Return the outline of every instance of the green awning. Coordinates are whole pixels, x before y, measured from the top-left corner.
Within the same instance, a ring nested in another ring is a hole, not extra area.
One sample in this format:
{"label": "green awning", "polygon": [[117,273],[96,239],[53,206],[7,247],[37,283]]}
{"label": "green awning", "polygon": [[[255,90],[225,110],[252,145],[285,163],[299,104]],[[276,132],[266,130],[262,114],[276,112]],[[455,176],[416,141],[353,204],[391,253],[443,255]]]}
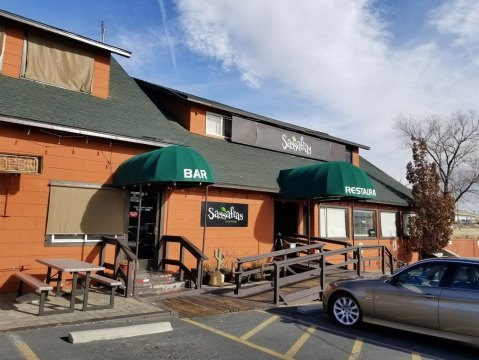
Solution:
{"label": "green awning", "polygon": [[284,198],[295,199],[323,199],[348,198],[371,199],[376,198],[376,192],[370,179],[364,171],[350,163],[338,161],[321,163],[280,171],[278,182],[280,186],[281,194]]}
{"label": "green awning", "polygon": [[128,159],[120,165],[113,176],[113,185],[121,187],[128,187],[141,184],[174,184],[178,186],[193,186],[201,184],[211,184],[216,182],[214,173],[206,160],[198,152],[191,148],[183,146],[170,146],[141,154]]}

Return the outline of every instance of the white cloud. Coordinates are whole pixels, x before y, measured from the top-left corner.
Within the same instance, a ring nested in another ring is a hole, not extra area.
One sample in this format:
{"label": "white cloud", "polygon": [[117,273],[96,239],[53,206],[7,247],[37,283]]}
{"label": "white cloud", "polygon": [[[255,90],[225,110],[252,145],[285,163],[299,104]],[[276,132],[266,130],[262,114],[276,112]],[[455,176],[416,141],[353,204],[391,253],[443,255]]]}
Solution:
{"label": "white cloud", "polygon": [[479,43],[479,3],[475,0],[455,0],[439,7],[439,8],[432,12],[431,24],[435,25],[440,32],[446,34],[453,34],[456,38],[456,44],[461,45],[475,43],[475,44]]}
{"label": "white cloud", "polygon": [[[178,0],[180,19],[190,49],[222,63],[225,69],[238,71],[242,80],[254,87],[261,87],[268,92],[268,84],[280,85],[308,99],[320,112],[323,107],[329,110],[330,117],[320,123],[313,119],[322,117],[315,114],[299,123],[333,135],[371,146],[373,150],[365,155],[378,161],[378,165],[397,177],[404,177],[405,153],[398,152],[392,125],[396,117],[401,114],[447,113],[460,109],[466,110],[475,105],[479,86],[478,69],[466,46],[477,37],[478,25],[475,2],[457,1],[432,12],[431,21],[441,33],[455,33],[461,40],[453,49],[445,45],[440,33],[414,46],[395,48],[389,40],[395,34],[390,34],[384,11],[378,12],[374,7],[378,2],[366,0],[301,0],[210,0],[206,2],[191,0]],[[448,18],[448,9],[456,9]],[[455,31],[460,22],[463,26]]]}

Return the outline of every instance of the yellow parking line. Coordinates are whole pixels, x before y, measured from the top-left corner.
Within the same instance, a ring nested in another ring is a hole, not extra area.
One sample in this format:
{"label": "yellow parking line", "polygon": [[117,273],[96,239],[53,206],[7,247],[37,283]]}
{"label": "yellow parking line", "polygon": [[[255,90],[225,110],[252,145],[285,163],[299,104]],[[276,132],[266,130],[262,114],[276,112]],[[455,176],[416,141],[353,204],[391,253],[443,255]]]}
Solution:
{"label": "yellow parking line", "polygon": [[316,326],[312,325],[314,326],[309,327],[307,331],[303,333],[303,334],[296,342],[288,351],[285,355],[288,358],[293,358],[299,350],[306,342],[309,338],[316,328]]}
{"label": "yellow parking line", "polygon": [[9,334],[9,337],[15,345],[16,347],[21,353],[26,360],[39,360],[39,359],[36,355],[26,343],[22,341],[20,337],[14,334]]}
{"label": "yellow parking line", "polygon": [[349,357],[349,360],[355,360],[359,359],[360,351],[361,353],[362,343],[363,345],[362,339],[357,338],[355,342],[351,351],[351,353]]}
{"label": "yellow parking line", "polygon": [[242,340],[246,340],[260,331],[266,327],[278,318],[278,316],[274,315],[276,316],[272,316],[259,325],[242,336],[239,338]]}
{"label": "yellow parking line", "polygon": [[421,360],[421,356],[417,353],[412,353],[412,360]]}
{"label": "yellow parking line", "polygon": [[211,332],[242,344],[263,352],[281,359],[288,359],[282,354],[269,349],[250,342],[248,341],[221,331],[206,325],[197,322],[187,318],[182,318],[181,320]]}

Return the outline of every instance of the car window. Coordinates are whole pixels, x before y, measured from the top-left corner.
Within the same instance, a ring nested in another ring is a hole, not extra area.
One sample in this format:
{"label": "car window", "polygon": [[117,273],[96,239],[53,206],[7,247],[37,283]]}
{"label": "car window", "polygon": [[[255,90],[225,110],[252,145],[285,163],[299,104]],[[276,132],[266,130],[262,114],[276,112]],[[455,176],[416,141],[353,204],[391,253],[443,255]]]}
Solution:
{"label": "car window", "polygon": [[468,289],[479,290],[479,266],[471,264],[462,264],[457,266],[453,279],[451,287],[457,289]]}
{"label": "car window", "polygon": [[448,265],[445,263],[435,263],[433,264],[422,264],[407,270],[399,274],[396,278],[397,283],[401,284],[410,285],[415,285],[433,287],[438,287],[443,276],[447,269]]}

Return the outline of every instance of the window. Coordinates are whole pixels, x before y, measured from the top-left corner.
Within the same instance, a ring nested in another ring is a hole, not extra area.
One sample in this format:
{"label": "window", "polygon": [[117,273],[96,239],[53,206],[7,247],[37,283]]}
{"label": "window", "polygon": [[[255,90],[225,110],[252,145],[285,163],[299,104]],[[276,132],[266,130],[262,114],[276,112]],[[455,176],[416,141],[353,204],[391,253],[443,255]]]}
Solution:
{"label": "window", "polygon": [[463,265],[458,265],[453,280],[451,287],[455,289],[466,289],[479,290],[479,266],[472,264],[465,264]]}
{"label": "window", "polygon": [[347,208],[320,207],[320,236],[328,238],[348,238],[347,225]]}
{"label": "window", "polygon": [[25,78],[73,90],[89,93],[92,91],[92,83],[94,68],[94,53],[84,48],[72,45],[61,40],[37,33],[33,32],[28,32],[26,39],[26,54],[22,70],[22,76]]}
{"label": "window", "polygon": [[50,243],[77,243],[96,242],[104,235],[119,235],[125,233],[126,191],[112,188],[102,187],[101,185],[66,182],[51,182],[50,187],[50,194],[47,218],[46,240]]}
{"label": "window", "polygon": [[385,212],[381,211],[380,213],[381,237],[384,238],[390,238],[397,237],[397,225],[396,227],[397,212]]}
{"label": "window", "polygon": [[396,279],[397,283],[405,285],[415,285],[431,287],[438,287],[440,283],[442,278],[446,271],[449,266],[445,263],[439,263],[427,264],[419,265],[399,274]]}
{"label": "window", "polygon": [[404,236],[409,237],[409,227],[408,227],[410,219],[416,216],[416,214],[414,213],[403,213],[403,234]]}
{"label": "window", "polygon": [[376,211],[372,210],[354,210],[354,237],[370,237],[375,238],[377,233],[376,226]]}
{"label": "window", "polygon": [[231,137],[231,131],[232,121],[231,119],[221,115],[210,113],[208,112],[206,115],[206,134],[227,137]]}

